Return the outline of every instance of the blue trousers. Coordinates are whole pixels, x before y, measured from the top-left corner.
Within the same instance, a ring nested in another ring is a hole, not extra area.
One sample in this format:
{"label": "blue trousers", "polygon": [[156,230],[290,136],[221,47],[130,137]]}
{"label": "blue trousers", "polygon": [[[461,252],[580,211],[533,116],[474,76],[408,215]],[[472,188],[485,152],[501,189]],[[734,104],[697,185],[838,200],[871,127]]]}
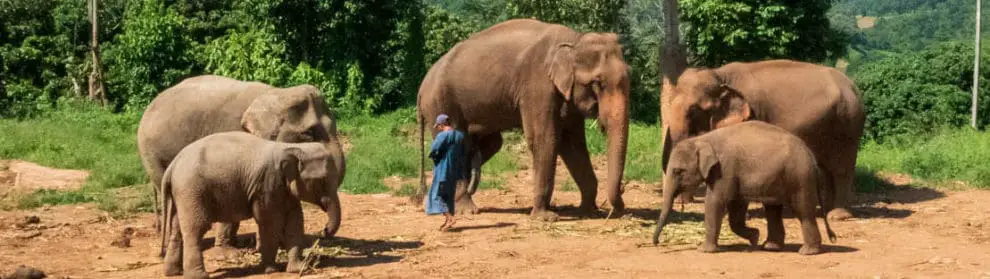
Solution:
{"label": "blue trousers", "polygon": [[434,179],[434,182],[429,190],[426,201],[426,215],[435,215],[449,212],[452,216],[454,213],[454,196],[456,189],[456,181],[448,181],[440,182]]}

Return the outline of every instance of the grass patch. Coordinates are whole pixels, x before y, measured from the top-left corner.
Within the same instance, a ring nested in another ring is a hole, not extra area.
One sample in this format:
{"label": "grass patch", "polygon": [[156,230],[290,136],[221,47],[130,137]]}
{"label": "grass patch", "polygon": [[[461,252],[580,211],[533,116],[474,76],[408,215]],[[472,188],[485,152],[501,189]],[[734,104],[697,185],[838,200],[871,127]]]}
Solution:
{"label": "grass patch", "polygon": [[[84,103],[63,102],[59,111],[49,113],[44,117],[24,120],[0,119],[0,158],[26,160],[50,167],[59,168],[89,170],[91,174],[82,188],[76,191],[39,191],[28,196],[20,202],[20,207],[29,208],[47,204],[66,204],[82,202],[99,202],[102,208],[113,208],[116,198],[107,194],[109,190],[125,186],[146,183],[146,177],[136,148],[136,128],[141,115],[131,114],[114,114]],[[150,195],[150,187],[144,192]],[[151,211],[149,207],[140,209]]]}
{"label": "grass patch", "polygon": [[[349,119],[341,120],[338,125],[340,134],[348,139],[352,147],[346,154],[347,164],[347,173],[340,189],[345,192],[353,194],[382,193],[390,190],[381,180],[388,176],[418,177],[419,163],[419,151],[416,146],[418,139],[414,108],[406,108],[376,117],[368,116],[361,116]],[[425,171],[430,171],[433,163],[427,162]]]}
{"label": "grass patch", "polygon": [[911,142],[892,143],[883,145],[872,142],[864,144],[860,151],[857,165],[859,170],[857,183],[869,182],[868,177],[864,180],[860,172],[886,171],[910,174],[911,176],[936,183],[948,183],[952,181],[963,181],[976,188],[990,189],[990,165],[986,164],[986,158],[990,158],[990,134],[984,133],[970,129],[960,129],[943,131],[928,139]]}
{"label": "grass patch", "polygon": [[[661,162],[662,148],[661,143],[662,137],[662,132],[659,125],[651,125],[634,122],[630,124],[624,178],[628,180],[635,180],[647,182],[658,182],[662,180]],[[604,156],[607,150],[607,140],[606,135],[599,130],[596,123],[592,120],[587,120],[585,125],[587,142],[589,151],[593,156]]]}
{"label": "grass patch", "polygon": [[480,190],[506,190],[505,185],[505,180],[500,176],[482,176],[482,181],[479,183],[478,188]]}
{"label": "grass patch", "polygon": [[411,197],[412,197],[416,194],[417,190],[415,184],[406,183],[402,184],[400,188],[395,190],[393,193],[394,196]]}
{"label": "grass patch", "polygon": [[574,179],[569,178],[569,179],[564,180],[560,188],[561,191],[570,192],[574,192],[578,191],[576,184],[573,180]]}

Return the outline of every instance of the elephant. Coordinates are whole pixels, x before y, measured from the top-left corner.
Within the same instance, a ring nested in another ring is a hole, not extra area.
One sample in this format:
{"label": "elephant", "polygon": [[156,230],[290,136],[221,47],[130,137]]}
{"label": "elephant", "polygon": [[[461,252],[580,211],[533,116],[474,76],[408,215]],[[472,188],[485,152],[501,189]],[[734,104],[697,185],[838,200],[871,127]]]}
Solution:
{"label": "elephant", "polygon": [[[588,213],[596,212],[597,181],[586,144],[584,118],[598,118],[599,127],[607,136],[607,197],[614,211],[622,212],[624,208],[621,185],[626,155],[629,120],[629,72],[616,33],[580,33],[562,25],[552,24],[530,19],[512,19],[489,27],[458,43],[433,64],[421,84],[417,98],[417,110],[421,144],[424,140],[426,120],[443,113],[449,115],[453,127],[467,134],[465,144],[470,183],[459,183],[456,207],[460,213],[477,213],[478,209],[471,197],[480,182],[480,167],[500,150],[503,142],[502,131],[521,127],[532,157],[534,201],[530,216],[547,221],[556,220],[558,214],[549,209],[554,183],[555,163],[559,154],[581,191],[580,209]],[[420,148],[420,186],[414,200],[421,200],[426,187],[423,171],[425,167],[425,150]],[[434,138],[439,131],[432,130]]]}
{"label": "elephant", "polygon": [[266,273],[277,271],[275,260],[279,246],[289,251],[286,272],[297,272],[303,267],[302,252],[304,248],[304,224],[301,200],[321,204],[324,209],[333,202],[327,192],[336,192],[336,186],[324,182],[339,180],[332,153],[326,149],[325,144],[316,142],[288,143],[267,140],[245,132],[220,132],[200,139],[184,147],[172,161],[163,175],[161,194],[164,210],[164,223],[161,227],[162,250],[165,255],[165,276],[183,275],[187,277],[207,278],[199,242],[210,228],[211,222],[238,222],[253,217],[258,225],[258,249],[261,254],[261,264]]}
{"label": "elephant", "polygon": [[[335,188],[341,183],[346,172],[346,164],[342,146],[338,138],[336,122],[332,113],[325,104],[316,88],[310,85],[302,85],[286,88],[276,88],[260,82],[246,82],[220,76],[205,75],[188,78],[163,91],[147,107],[140,122],[137,134],[138,149],[145,169],[150,179],[157,199],[162,175],[166,168],[183,147],[201,138],[217,132],[244,131],[265,139],[283,142],[323,142],[331,153],[339,180],[324,182]],[[341,220],[340,202],[335,190],[327,193],[331,203],[326,205],[328,221],[323,233],[331,238],[339,228]],[[223,223],[216,241],[217,246],[231,245],[237,234],[238,223]],[[160,226],[159,201],[155,200],[156,226]]]}
{"label": "elephant", "polygon": [[[659,244],[659,237],[673,206],[675,196],[705,183],[708,191],[705,201],[705,241],[698,249],[704,252],[720,251],[717,242],[722,220],[728,210],[730,228],[736,234],[749,241],[754,248],[759,240],[759,230],[745,226],[748,202],[763,202],[766,212],[768,236],[763,248],[769,250],[779,250],[783,247],[785,234],[782,219],[782,209],[785,204],[794,211],[802,226],[804,244],[798,252],[803,255],[824,253],[815,213],[823,217],[828,236],[834,243],[835,235],[824,215],[825,207],[822,191],[825,186],[825,179],[812,152],[800,139],[779,127],[760,121],[746,121],[679,142],[673,149],[663,182],[663,197],[664,203],[653,238],[654,245]],[[816,205],[822,205],[823,211],[817,212]]]}
{"label": "elephant", "polygon": [[[860,97],[859,90],[847,76],[834,68],[790,60],[768,60],[756,62],[735,62],[716,69],[688,69],[678,79],[670,104],[670,111],[663,114],[669,118],[662,158],[663,169],[667,168],[671,148],[681,141],[713,130],[750,120],[761,120],[780,127],[802,139],[816,155],[832,189],[826,199],[832,211],[827,214],[832,220],[843,220],[854,217],[848,208],[852,198],[857,152],[865,121],[865,109]],[[691,191],[686,191],[684,199],[689,199]]]}

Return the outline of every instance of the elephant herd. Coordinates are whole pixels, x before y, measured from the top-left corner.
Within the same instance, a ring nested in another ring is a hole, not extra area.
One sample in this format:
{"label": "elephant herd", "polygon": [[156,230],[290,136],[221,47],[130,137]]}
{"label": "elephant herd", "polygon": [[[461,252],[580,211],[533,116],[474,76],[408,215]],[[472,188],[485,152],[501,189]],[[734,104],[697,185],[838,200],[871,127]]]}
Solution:
{"label": "elephant herd", "polygon": [[[341,208],[337,192],[346,174],[346,164],[334,117],[315,87],[306,85],[284,88],[208,75],[189,78],[160,93],[147,108],[139,125],[137,141],[142,161],[155,190],[156,225],[161,233],[166,276],[207,277],[198,243],[212,223],[221,223],[216,245],[235,246],[239,221],[254,217],[259,226],[258,247],[266,273],[274,271],[275,252],[281,247],[289,252],[288,272],[299,271],[303,231],[300,201],[316,204],[329,216],[322,235],[332,237],[341,225]],[[801,220],[805,238],[801,254],[821,253],[820,237],[815,220],[818,205],[832,219],[848,219],[857,149],[864,124],[864,109],[852,80],[833,68],[786,60],[732,63],[716,69],[688,69],[678,78],[668,110],[661,113],[668,126],[663,152],[665,206],[657,230],[658,236],[676,194],[690,195],[699,185],[707,185],[706,224],[708,236],[702,250],[716,251],[711,232],[727,211],[733,231],[755,244],[758,233],[745,226],[745,205],[750,201],[763,202],[767,208],[769,236],[764,248],[773,250],[783,245],[783,225],[774,219],[783,205],[790,206]],[[622,181],[629,133],[630,71],[615,33],[581,33],[564,26],[528,19],[514,19],[497,24],[458,43],[433,64],[421,83],[417,98],[417,118],[422,142],[428,121],[441,113],[449,115],[454,128],[466,132],[467,179],[458,185],[456,199],[458,214],[477,214],[479,209],[471,198],[480,182],[481,167],[502,148],[502,131],[521,127],[532,158],[533,218],[551,221],[558,217],[550,208],[558,154],[580,188],[582,213],[597,213],[598,179],[593,170],[585,136],[584,119],[595,118],[607,138],[605,196],[614,212],[624,212]],[[421,143],[420,187],[414,200],[421,201],[425,190],[423,147]]]}

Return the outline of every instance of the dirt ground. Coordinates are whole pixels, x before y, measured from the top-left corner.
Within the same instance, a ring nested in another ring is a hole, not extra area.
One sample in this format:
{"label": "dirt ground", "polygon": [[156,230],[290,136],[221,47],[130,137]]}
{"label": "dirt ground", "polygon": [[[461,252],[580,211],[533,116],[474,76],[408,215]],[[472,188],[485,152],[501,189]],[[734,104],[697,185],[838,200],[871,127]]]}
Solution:
{"label": "dirt ground", "polygon": [[[703,236],[701,204],[687,204],[666,229],[660,247],[649,244],[660,200],[650,185],[629,183],[624,196],[630,212],[624,216],[579,219],[574,216],[580,193],[557,190],[553,198],[563,217],[556,223],[533,222],[527,217],[531,199],[527,170],[506,178],[506,189],[479,191],[475,199],[482,209],[480,215],[463,216],[453,232],[436,232],[443,217],[425,217],[421,206],[410,204],[407,198],[388,195],[342,195],[344,221],[336,239],[322,242],[312,257],[314,267],[303,278],[766,278],[990,278],[990,191],[946,191],[906,186],[911,178],[893,175],[883,193],[858,195],[859,203],[855,209],[860,218],[831,224],[839,237],[837,243],[825,243],[829,253],[804,257],[796,253],[801,241],[797,219],[786,218],[787,246],[784,252],[747,251],[745,242],[723,227],[720,243],[729,251],[709,255],[695,250]],[[0,275],[22,265],[38,268],[53,278],[162,278],[162,266],[158,256],[160,238],[152,228],[153,216],[146,213],[118,219],[87,204],[0,212]],[[297,278],[299,274],[261,274],[253,267],[259,256],[250,249],[230,250],[212,248],[205,251],[207,269],[216,277]],[[306,206],[307,231],[314,235],[327,219],[313,206]],[[765,223],[758,205],[752,204],[749,225],[758,228],[765,238]],[[242,222],[241,237],[250,246],[256,228],[253,221]],[[125,228],[131,228],[129,248],[119,244]],[[205,245],[213,245],[211,231]]]}

